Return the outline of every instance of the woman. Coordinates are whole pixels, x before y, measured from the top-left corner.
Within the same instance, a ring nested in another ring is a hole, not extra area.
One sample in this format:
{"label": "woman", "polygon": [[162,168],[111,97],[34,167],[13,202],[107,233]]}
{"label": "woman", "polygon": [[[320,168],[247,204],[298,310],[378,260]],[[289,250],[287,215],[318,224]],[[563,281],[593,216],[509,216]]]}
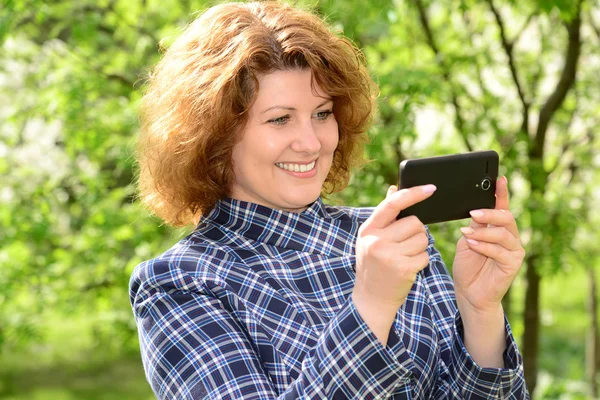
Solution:
{"label": "woman", "polygon": [[141,108],[142,128],[139,157],[141,197],[145,204],[167,223],[178,226],[197,222],[197,229],[159,257],[139,264],[130,281],[131,300],[137,324],[146,376],[158,398],[179,399],[218,398],[235,399],[315,398],[356,399],[528,398],[520,356],[500,302],[518,272],[524,256],[515,221],[508,210],[507,179],[497,181],[497,209],[476,211],[457,246],[453,283],[426,227],[415,217],[394,220],[400,210],[429,197],[436,189],[430,185],[399,191],[390,187],[387,198],[374,209],[325,206],[319,195],[346,187],[350,169],[360,161],[367,127],[373,112],[376,89],[357,50],[349,41],[331,32],[317,16],[276,3],[217,5],[204,13],[177,39],[154,70]]}

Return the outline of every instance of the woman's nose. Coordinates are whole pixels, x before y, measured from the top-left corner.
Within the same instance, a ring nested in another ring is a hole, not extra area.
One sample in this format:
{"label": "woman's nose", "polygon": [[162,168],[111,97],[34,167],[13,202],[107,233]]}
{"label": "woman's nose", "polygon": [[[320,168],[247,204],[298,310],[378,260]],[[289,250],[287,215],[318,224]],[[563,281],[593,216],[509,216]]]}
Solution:
{"label": "woman's nose", "polygon": [[303,124],[298,131],[291,146],[292,150],[309,154],[315,154],[319,152],[321,148],[321,144],[316,127],[312,123]]}

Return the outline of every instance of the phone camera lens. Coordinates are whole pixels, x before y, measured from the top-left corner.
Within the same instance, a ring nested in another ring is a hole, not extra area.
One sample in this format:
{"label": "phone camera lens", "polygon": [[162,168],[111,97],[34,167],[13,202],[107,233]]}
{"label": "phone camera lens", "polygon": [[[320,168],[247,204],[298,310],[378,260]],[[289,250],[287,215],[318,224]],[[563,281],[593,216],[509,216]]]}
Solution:
{"label": "phone camera lens", "polygon": [[491,188],[491,182],[489,178],[485,178],[482,180],[481,187],[485,192]]}

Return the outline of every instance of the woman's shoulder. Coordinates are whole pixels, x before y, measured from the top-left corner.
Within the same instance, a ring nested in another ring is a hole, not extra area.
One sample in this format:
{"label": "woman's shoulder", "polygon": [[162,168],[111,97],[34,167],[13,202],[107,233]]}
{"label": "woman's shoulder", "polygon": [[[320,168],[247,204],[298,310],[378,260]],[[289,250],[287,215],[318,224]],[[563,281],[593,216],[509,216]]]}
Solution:
{"label": "woman's shoulder", "polygon": [[208,277],[215,279],[219,268],[224,265],[233,263],[237,260],[234,252],[226,246],[210,240],[196,232],[192,232],[187,236],[176,242],[173,246],[157,256],[139,263],[132,271],[129,285],[131,291],[138,290],[140,286],[148,285],[165,290],[173,289],[178,290],[191,290],[196,289],[197,283],[203,281]]}

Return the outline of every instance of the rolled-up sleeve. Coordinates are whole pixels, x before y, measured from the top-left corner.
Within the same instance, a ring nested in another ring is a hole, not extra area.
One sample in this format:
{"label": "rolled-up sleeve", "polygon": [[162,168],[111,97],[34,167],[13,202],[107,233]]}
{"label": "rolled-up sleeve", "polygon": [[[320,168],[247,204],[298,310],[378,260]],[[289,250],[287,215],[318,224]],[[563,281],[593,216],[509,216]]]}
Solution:
{"label": "rolled-up sleeve", "polygon": [[430,297],[430,303],[435,317],[435,321],[440,334],[440,362],[437,382],[433,398],[466,399],[506,399],[521,400],[530,398],[524,378],[523,362],[507,319],[505,318],[506,349],[503,354],[505,368],[483,368],[476,364],[468,352],[463,341],[463,324],[455,300],[454,285],[440,254],[433,246],[434,242],[430,235],[430,264],[427,270],[426,280]]}
{"label": "rolled-up sleeve", "polygon": [[521,400],[530,398],[525,384],[522,358],[518,350],[508,322],[505,317],[506,349],[503,354],[504,368],[500,369],[494,368],[483,368],[477,365],[469,354],[462,340],[463,334],[462,322],[459,314],[457,313],[455,320],[452,350],[452,361],[449,367],[451,376],[455,377],[452,383],[457,391],[461,393],[461,398],[472,399],[488,399],[492,398]]}

